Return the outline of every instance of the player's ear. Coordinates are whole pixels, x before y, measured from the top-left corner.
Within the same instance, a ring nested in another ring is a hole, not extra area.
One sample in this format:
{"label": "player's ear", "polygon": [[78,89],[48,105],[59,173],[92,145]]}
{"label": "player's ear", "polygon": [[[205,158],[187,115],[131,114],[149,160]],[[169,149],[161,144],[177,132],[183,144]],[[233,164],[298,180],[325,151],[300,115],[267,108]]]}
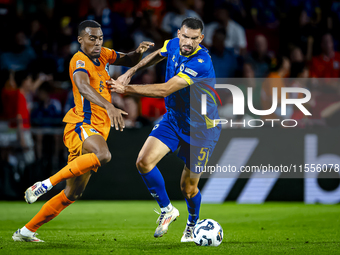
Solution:
{"label": "player's ear", "polygon": [[177,33],[178,39],[180,36],[180,29],[178,29]]}
{"label": "player's ear", "polygon": [[80,36],[78,36],[77,39],[77,40],[81,45],[83,38]]}
{"label": "player's ear", "polygon": [[204,38],[204,34],[201,34],[200,39],[200,44],[202,42]]}

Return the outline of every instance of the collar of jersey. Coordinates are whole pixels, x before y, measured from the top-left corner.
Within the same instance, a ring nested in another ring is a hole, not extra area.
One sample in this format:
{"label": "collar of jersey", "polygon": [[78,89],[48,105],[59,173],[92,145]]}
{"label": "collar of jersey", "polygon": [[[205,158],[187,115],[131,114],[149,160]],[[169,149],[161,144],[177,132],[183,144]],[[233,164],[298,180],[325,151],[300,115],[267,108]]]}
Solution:
{"label": "collar of jersey", "polygon": [[84,53],[80,47],[79,51],[81,52],[86,56],[92,61],[94,65],[99,66],[100,66],[100,62],[98,59],[98,62],[93,61],[85,52]]}
{"label": "collar of jersey", "polygon": [[196,50],[192,53],[191,54],[186,56],[187,55],[182,55],[180,51],[180,54],[182,56],[187,57],[191,57],[191,56],[196,54],[198,51],[202,49],[201,46],[198,46]]}

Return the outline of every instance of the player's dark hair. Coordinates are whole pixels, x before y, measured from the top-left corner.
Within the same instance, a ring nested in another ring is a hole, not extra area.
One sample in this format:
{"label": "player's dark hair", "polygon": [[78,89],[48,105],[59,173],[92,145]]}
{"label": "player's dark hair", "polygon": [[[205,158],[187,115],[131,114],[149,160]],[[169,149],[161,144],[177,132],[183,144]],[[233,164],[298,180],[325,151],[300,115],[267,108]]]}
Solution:
{"label": "player's dark hair", "polygon": [[19,88],[22,86],[23,81],[27,79],[31,74],[26,70],[21,70],[23,71],[16,71],[14,75],[14,79],[18,89]]}
{"label": "player's dark hair", "polygon": [[86,29],[86,27],[96,28],[100,28],[101,26],[98,22],[91,20],[86,20],[82,22],[81,22],[78,27],[78,36],[80,36],[82,32]]}
{"label": "player's dark hair", "polygon": [[185,26],[191,29],[200,29],[202,33],[203,29],[203,23],[200,19],[193,17],[189,17],[185,19],[182,22],[181,27]]}

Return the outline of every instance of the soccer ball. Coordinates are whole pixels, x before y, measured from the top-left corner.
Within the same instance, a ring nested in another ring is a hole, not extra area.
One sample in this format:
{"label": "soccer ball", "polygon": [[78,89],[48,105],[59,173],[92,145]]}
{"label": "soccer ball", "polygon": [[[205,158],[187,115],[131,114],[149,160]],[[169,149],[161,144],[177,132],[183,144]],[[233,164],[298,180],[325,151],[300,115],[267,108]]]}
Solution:
{"label": "soccer ball", "polygon": [[197,246],[218,246],[221,244],[223,237],[223,230],[219,223],[211,219],[206,219],[199,221],[196,225],[193,231],[193,239]]}

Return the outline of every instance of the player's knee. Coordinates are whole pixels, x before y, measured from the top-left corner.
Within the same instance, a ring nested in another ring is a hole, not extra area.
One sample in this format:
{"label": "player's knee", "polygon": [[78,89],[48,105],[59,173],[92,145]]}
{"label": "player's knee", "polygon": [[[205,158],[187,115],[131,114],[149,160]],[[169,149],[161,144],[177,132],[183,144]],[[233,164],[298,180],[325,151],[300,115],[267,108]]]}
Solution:
{"label": "player's knee", "polygon": [[82,191],[70,191],[66,189],[65,190],[65,194],[68,199],[72,201],[76,201],[76,200],[80,199],[80,198],[82,195]]}
{"label": "player's knee", "polygon": [[99,162],[100,160],[101,165],[105,164],[109,162],[110,162],[111,158],[111,154],[109,150],[103,150],[105,151],[101,151],[97,153],[96,152],[96,157],[97,155]]}
{"label": "player's knee", "polygon": [[197,194],[198,190],[196,186],[182,184],[181,187],[182,194],[183,194],[185,198],[190,199],[192,198]]}
{"label": "player's knee", "polygon": [[154,167],[154,165],[150,162],[146,159],[148,158],[142,157],[138,157],[136,162],[136,166],[139,171],[139,172],[143,173],[147,173],[151,171]]}

